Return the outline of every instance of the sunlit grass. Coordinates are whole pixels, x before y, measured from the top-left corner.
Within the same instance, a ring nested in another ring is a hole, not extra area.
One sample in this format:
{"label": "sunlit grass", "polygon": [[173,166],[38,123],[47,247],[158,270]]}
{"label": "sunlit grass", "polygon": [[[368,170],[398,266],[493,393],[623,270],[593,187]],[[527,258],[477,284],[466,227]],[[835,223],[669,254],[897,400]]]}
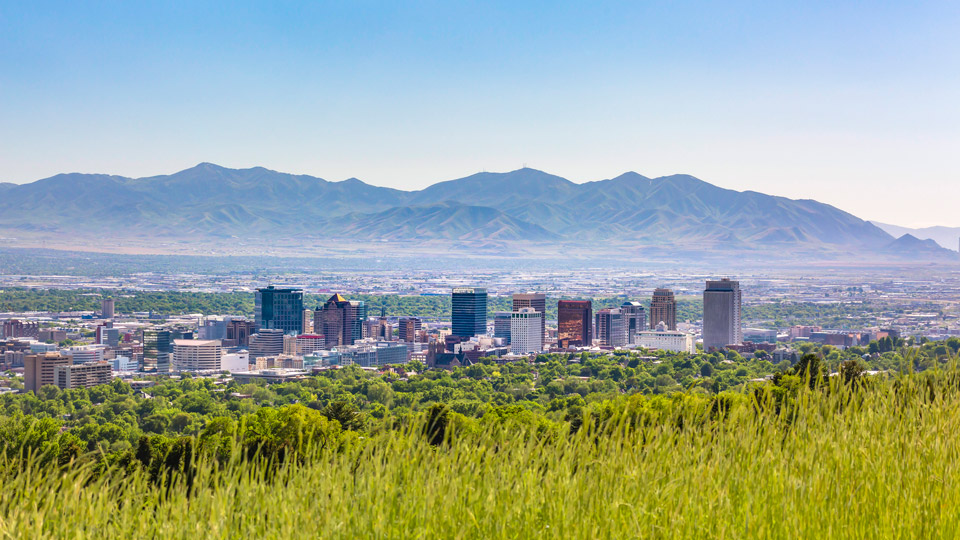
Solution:
{"label": "sunlit grass", "polygon": [[0,532],[11,538],[306,538],[955,538],[960,534],[960,401],[956,371],[878,381],[870,390],[846,390],[837,380],[829,391],[801,391],[794,403],[776,414],[770,402],[760,413],[751,403],[733,408],[725,415],[678,405],[645,423],[628,414],[614,416],[599,433],[587,427],[570,436],[538,437],[493,427],[479,434],[448,433],[448,444],[435,447],[424,441],[421,426],[379,433],[339,449],[312,450],[306,465],[285,464],[270,475],[270,468],[236,460],[222,466],[201,464],[192,483],[152,484],[146,472],[113,470],[98,476],[90,464],[62,471],[11,461],[0,464]]}

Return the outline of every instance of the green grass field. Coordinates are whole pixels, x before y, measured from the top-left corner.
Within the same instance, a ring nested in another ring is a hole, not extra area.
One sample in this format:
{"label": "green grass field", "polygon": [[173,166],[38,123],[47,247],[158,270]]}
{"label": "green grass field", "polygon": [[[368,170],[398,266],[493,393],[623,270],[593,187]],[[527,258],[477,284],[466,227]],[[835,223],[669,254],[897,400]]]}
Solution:
{"label": "green grass field", "polygon": [[7,455],[0,467],[0,532],[7,538],[852,538],[958,538],[960,526],[960,372],[951,370],[873,380],[865,389],[845,386],[836,378],[828,389],[799,388],[792,398],[778,401],[764,392],[707,400],[677,393],[670,401],[621,400],[609,408],[604,418],[586,419],[577,432],[537,431],[507,422],[466,430],[449,421],[440,444],[424,435],[424,422],[336,439],[293,437],[284,464],[242,459],[237,451],[225,462],[194,456],[175,465],[188,473],[156,478],[135,465],[98,467],[97,462],[39,465],[39,459]]}

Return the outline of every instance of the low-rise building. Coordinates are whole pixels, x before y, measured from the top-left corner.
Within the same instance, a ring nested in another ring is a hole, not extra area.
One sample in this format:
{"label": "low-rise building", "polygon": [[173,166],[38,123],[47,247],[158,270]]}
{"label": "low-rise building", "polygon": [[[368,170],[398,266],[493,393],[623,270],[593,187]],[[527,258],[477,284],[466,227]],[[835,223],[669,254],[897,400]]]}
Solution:
{"label": "low-rise building", "polygon": [[221,370],[222,348],[220,340],[198,340],[176,339],[173,346],[173,355],[174,369],[178,371],[198,371]]}
{"label": "low-rise building", "polygon": [[112,367],[110,363],[102,361],[79,364],[58,365],[55,369],[55,385],[62,389],[89,388],[103,384],[108,384],[112,379]]}
{"label": "low-rise building", "polygon": [[663,350],[677,352],[684,352],[692,354],[696,353],[696,347],[693,335],[677,331],[668,330],[666,324],[662,321],[657,324],[656,330],[638,332],[638,346],[645,348]]}

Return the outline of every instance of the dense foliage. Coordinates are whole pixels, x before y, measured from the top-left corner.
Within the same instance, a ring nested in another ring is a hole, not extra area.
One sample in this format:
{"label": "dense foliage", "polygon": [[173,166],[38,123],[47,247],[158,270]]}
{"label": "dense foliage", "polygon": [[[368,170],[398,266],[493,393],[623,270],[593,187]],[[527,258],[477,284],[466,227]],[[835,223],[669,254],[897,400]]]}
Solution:
{"label": "dense foliage", "polygon": [[[252,537],[609,538],[640,537],[833,538],[896,537],[955,538],[960,529],[960,516],[949,502],[960,496],[960,438],[960,376],[953,357],[949,366],[915,375],[866,376],[846,365],[840,377],[825,378],[823,359],[811,353],[770,382],[716,395],[681,392],[658,396],[616,395],[559,415],[522,405],[488,403],[481,416],[457,412],[451,402],[436,402],[408,416],[358,422],[356,411],[339,400],[320,408],[296,404],[240,410],[210,397],[228,415],[200,422],[174,414],[179,436],[144,435],[113,457],[85,450],[75,427],[61,433],[61,422],[39,409],[27,415],[11,411],[0,422],[4,453],[0,462],[0,532],[11,537]],[[146,403],[192,407],[190,398],[213,392],[205,382],[191,380],[154,387],[159,397],[138,399],[122,382],[84,392],[63,392],[34,401],[27,396],[8,398],[7,405],[59,403],[93,407],[118,423],[165,414]],[[344,370],[316,384],[391,385],[382,378]],[[405,384],[472,378],[430,373],[411,377]],[[908,352],[905,362],[916,365],[918,352]],[[254,388],[288,397],[279,389]]]}

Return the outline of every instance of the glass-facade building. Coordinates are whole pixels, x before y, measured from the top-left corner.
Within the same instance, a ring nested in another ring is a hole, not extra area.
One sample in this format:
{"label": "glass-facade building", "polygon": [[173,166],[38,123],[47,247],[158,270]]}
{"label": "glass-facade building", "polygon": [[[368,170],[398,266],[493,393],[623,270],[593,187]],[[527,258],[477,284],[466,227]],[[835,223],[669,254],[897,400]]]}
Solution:
{"label": "glass-facade building", "polygon": [[258,329],[280,329],[286,334],[298,334],[302,331],[303,323],[303,291],[298,289],[281,289],[272,286],[265,288],[257,289],[255,296],[255,323]]}
{"label": "glass-facade building", "polygon": [[169,330],[159,329],[145,329],[143,333],[142,346],[143,350],[140,358],[139,367],[139,371],[150,372],[155,372],[160,370],[169,371],[171,359],[173,342],[173,332]]}
{"label": "glass-facade building", "polygon": [[452,311],[451,315],[452,335],[465,338],[486,334],[487,310],[487,291],[483,288],[458,287],[452,290]]}
{"label": "glass-facade building", "polygon": [[620,306],[621,313],[624,319],[624,323],[626,334],[626,344],[638,344],[638,333],[646,330],[647,326],[646,316],[646,312],[643,306],[640,302],[625,302]]}
{"label": "glass-facade building", "polygon": [[593,320],[592,305],[591,300],[559,300],[558,305],[558,346],[565,348],[569,347],[592,346],[592,333],[591,328]]}

